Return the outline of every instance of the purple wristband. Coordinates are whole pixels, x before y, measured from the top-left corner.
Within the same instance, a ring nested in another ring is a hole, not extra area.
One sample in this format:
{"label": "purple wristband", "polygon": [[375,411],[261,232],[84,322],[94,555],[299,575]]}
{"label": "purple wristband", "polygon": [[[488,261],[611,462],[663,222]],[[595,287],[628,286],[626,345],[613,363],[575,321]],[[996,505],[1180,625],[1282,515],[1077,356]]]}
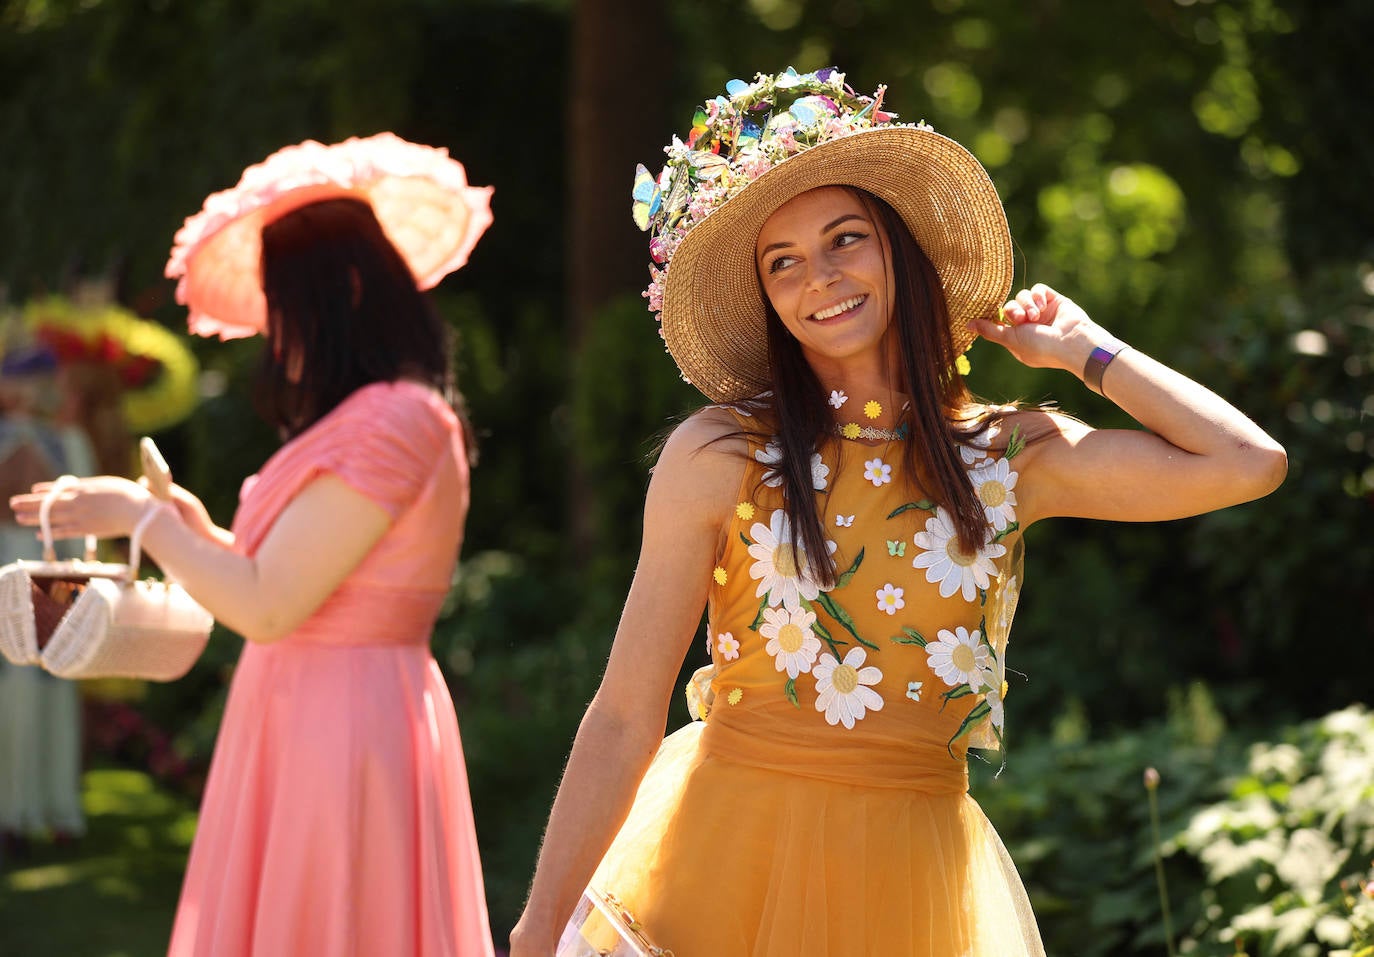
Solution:
{"label": "purple wristband", "polygon": [[1084,384],[1092,391],[1100,395],[1104,395],[1102,388],[1102,379],[1107,367],[1119,353],[1129,347],[1126,343],[1114,339],[1094,348],[1085,364],[1083,378]]}

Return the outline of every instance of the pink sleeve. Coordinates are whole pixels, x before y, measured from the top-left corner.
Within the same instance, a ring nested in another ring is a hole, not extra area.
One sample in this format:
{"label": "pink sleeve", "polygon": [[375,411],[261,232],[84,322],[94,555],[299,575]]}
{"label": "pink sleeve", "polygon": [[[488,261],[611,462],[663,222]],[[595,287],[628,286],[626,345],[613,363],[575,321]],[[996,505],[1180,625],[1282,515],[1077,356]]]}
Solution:
{"label": "pink sleeve", "polygon": [[442,456],[453,453],[453,432],[442,401],[422,387],[403,383],[373,385],[351,399],[352,407],[335,425],[335,432],[319,464],[319,471],[333,472],[356,490],[382,507],[395,519],[415,501],[430,480]]}

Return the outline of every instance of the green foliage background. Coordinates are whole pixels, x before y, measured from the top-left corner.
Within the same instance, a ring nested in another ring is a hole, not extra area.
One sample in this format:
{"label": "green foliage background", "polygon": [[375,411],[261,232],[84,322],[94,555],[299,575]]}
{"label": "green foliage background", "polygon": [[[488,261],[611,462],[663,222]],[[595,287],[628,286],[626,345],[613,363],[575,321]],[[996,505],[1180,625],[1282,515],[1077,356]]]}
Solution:
{"label": "green foliage background", "polygon": [[[1289,448],[1290,479],[1269,499],[1189,521],[1133,527],[1067,521],[1031,530],[1028,588],[1015,638],[1011,766],[981,797],[1018,855],[1056,953],[1161,953],[1148,865],[1138,840],[1143,793],[1124,783],[1176,751],[1183,704],[1166,730],[1170,691],[1202,679],[1227,730],[1162,786],[1177,907],[1198,953],[1232,953],[1221,934],[1257,906],[1298,907],[1248,871],[1219,868],[1190,824],[1229,774],[1245,776],[1245,744],[1309,733],[1301,723],[1367,698],[1374,666],[1374,212],[1371,84],[1362,53],[1374,36],[1374,14],[1363,0],[931,0],[669,0],[661,27],[642,31],[660,70],[622,77],[621,90],[652,88],[659,115],[642,117],[609,98],[586,127],[569,122],[570,74],[578,56],[617,54],[575,47],[573,25],[584,16],[642,17],[640,4],[546,0],[6,0],[0,7],[1,281],[13,303],[93,277],[110,279],[120,301],[176,329],[184,319],[160,270],[180,219],[276,147],[310,137],[326,141],[384,130],[453,150],[474,183],[495,185],[495,223],[466,266],[434,295],[460,336],[459,375],[483,442],[463,567],[434,646],[458,700],[495,930],[502,935],[517,915],[558,771],[602,666],[638,548],[639,510],[656,437],[701,400],[679,381],[633,283],[606,289],[590,322],[574,323],[567,299],[569,253],[587,223],[572,220],[569,152],[684,132],[694,104],[753,71],[840,64],[861,91],[888,82],[888,105],[970,145],[997,180],[1017,244],[1018,284],[1045,280],[1074,296],[1116,333],[1233,399]],[[184,426],[157,437],[177,473],[227,524],[241,483],[276,444],[248,409],[255,343],[195,342],[199,358],[224,384]],[[226,635],[187,681],[146,691],[138,706],[195,761],[206,761],[239,639]],[[1114,408],[1064,377],[1026,368],[978,344],[970,384],[989,398],[1055,399],[1096,425],[1129,425]],[[625,249],[642,249],[628,217],[628,168],[621,193],[593,197],[595,214],[622,224]],[[1073,830],[1130,821],[1129,846],[1065,842]],[[1319,938],[1263,930],[1260,953],[1312,954]],[[571,503],[590,512],[591,540],[573,545]],[[1326,828],[1326,839],[1355,854],[1343,831]],[[607,247],[608,271],[625,256]]]}

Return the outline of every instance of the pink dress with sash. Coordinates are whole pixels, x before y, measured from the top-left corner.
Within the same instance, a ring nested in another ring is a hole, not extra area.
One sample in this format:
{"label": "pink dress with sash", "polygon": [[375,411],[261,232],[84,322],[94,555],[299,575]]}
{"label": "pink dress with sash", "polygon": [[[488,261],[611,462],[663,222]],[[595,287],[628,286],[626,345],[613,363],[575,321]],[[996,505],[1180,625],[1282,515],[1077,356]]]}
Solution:
{"label": "pink dress with sash", "polygon": [[394,523],[344,583],[294,632],[272,645],[247,643],[233,678],[172,935],[169,957],[368,957],[480,957],[493,954],[461,742],[451,697],[429,649],[431,630],[451,581],[468,504],[468,469],[457,417],[436,393],[415,383],[367,385],[274,455],[244,486],[234,524],[237,551],[253,556],[283,509],[313,478],[332,473],[391,513]]}

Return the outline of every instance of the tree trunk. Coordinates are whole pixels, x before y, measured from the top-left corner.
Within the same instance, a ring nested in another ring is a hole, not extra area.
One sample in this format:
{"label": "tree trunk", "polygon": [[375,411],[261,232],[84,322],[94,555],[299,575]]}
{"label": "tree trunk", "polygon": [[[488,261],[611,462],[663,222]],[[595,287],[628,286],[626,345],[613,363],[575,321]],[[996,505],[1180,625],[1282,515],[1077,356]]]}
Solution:
{"label": "tree trunk", "polygon": [[[566,137],[569,181],[566,247],[567,274],[566,301],[570,372],[575,376],[586,332],[601,308],[613,298],[638,291],[647,283],[647,238],[631,220],[631,186],[637,162],[659,169],[668,132],[666,121],[671,62],[664,4],[639,0],[576,0],[573,14],[571,72]],[[589,558],[596,544],[596,490],[577,442],[570,442],[568,477],[569,530],[574,560]]]}

